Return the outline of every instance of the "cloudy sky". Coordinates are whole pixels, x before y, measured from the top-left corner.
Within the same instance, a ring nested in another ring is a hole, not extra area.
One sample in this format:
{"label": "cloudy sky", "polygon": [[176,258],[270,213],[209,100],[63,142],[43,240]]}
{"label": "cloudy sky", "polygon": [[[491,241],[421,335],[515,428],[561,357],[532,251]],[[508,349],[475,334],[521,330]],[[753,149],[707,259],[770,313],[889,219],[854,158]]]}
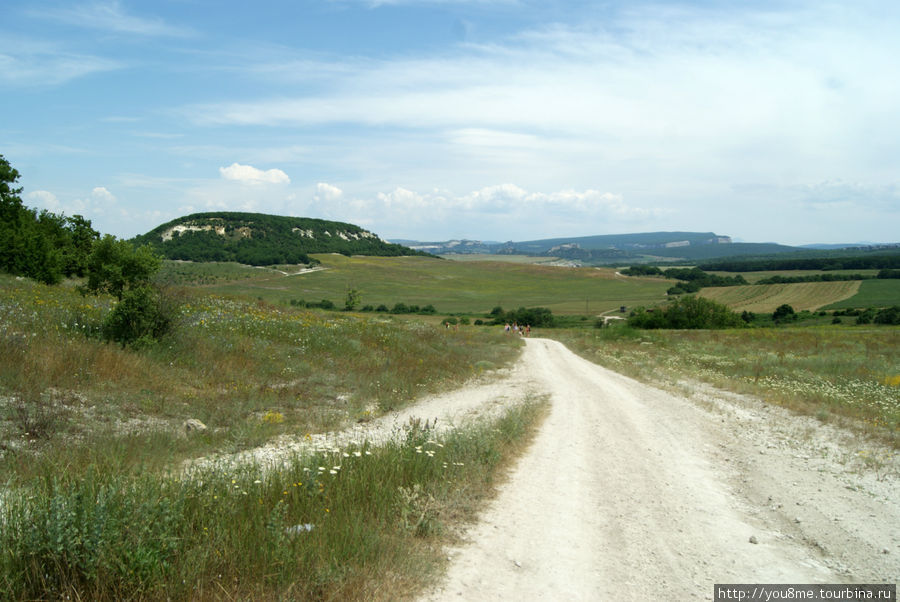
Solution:
{"label": "cloudy sky", "polygon": [[100,231],[128,238],[188,212],[238,210],[323,218],[356,223],[386,238],[512,240],[666,230],[709,231],[752,242],[899,242],[900,227],[900,4],[894,0],[694,2],[506,0],[291,0],[248,2],[200,0],[3,0],[0,10],[0,153],[20,172],[25,204],[89,218]]}

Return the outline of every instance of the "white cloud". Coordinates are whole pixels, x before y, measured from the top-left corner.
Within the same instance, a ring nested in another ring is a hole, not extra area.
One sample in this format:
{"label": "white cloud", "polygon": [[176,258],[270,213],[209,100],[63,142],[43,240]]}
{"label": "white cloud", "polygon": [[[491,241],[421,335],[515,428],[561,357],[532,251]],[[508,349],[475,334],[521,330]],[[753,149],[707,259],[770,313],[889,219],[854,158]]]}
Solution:
{"label": "white cloud", "polygon": [[96,1],[64,9],[44,11],[33,11],[31,15],[87,28],[107,30],[120,33],[156,37],[186,37],[194,34],[189,28],[170,25],[161,19],[153,17],[141,17],[126,13],[117,0],[104,2]]}
{"label": "white cloud", "polygon": [[123,66],[119,61],[65,50],[55,43],[39,41],[14,35],[4,34],[0,36],[0,85],[31,86],[51,86],[64,84],[70,81],[96,73],[119,69]]}
{"label": "white cloud", "polygon": [[405,211],[424,209],[428,207],[437,205],[436,201],[444,200],[440,197],[425,197],[405,188],[399,187],[388,193],[378,193],[377,199],[384,208],[389,211]]}
{"label": "white cloud", "polygon": [[116,201],[116,197],[105,187],[96,187],[92,190],[91,195],[92,199],[104,203],[113,203]]}
{"label": "white cloud", "polygon": [[290,183],[290,179],[286,173],[279,169],[271,169],[264,171],[248,165],[243,165],[235,163],[227,167],[220,167],[219,172],[224,179],[238,181],[246,183],[264,183],[283,184]]}
{"label": "white cloud", "polygon": [[338,187],[322,182],[316,184],[316,200],[333,201],[341,198],[344,192]]}
{"label": "white cloud", "polygon": [[26,194],[27,205],[31,206],[35,206],[41,209],[45,209],[52,212],[58,212],[61,205],[59,199],[51,192],[43,190],[36,190]]}

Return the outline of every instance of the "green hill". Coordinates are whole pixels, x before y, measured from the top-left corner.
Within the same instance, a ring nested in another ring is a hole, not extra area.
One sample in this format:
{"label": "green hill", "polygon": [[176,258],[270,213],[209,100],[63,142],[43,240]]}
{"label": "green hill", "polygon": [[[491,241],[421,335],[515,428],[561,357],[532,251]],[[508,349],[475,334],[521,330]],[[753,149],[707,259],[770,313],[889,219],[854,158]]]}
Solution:
{"label": "green hill", "polygon": [[404,246],[387,242],[376,235],[353,224],[309,218],[279,216],[257,213],[226,212],[195,213],[170,221],[132,240],[136,244],[150,244],[167,259],[203,262],[215,261],[226,262],[230,261],[257,266],[283,264],[310,263],[309,253],[339,253],[345,255],[403,256],[424,254]]}

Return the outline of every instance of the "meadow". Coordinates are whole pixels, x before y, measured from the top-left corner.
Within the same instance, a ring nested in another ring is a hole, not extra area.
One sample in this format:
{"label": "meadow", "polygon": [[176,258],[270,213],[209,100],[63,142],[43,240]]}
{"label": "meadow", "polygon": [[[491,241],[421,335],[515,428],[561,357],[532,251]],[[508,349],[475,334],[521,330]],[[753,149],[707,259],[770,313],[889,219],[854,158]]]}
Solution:
{"label": "meadow", "polygon": [[[341,449],[321,448],[289,459],[272,471],[256,464],[207,466],[186,475],[181,468],[187,460],[251,449],[281,436],[320,433],[364,421],[513,362],[521,342],[495,328],[440,326],[442,314],[486,315],[494,307],[548,307],[578,328],[535,330],[534,336],[555,336],[590,360],[651,383],[684,391],[700,382],[754,396],[827,421],[840,421],[897,447],[900,422],[900,329],[856,325],[761,328],[720,331],[636,331],[622,324],[593,329],[595,315],[664,302],[671,279],[620,277],[613,268],[567,268],[511,262],[320,255],[321,270],[298,273],[303,266],[248,267],[231,264],[166,263],[160,277],[180,306],[175,332],[155,344],[127,348],[101,341],[100,327],[113,302],[109,297],[81,296],[70,282],[54,287],[0,274],[0,480],[0,597],[98,599],[395,599],[415,592],[440,570],[443,547],[488,498],[505,467],[526,445],[547,407],[538,401],[514,408],[495,422],[466,426],[438,436],[421,423],[410,423],[395,441],[376,447],[363,440]],[[897,280],[705,288],[731,305],[794,303],[797,310],[833,303],[861,307],[900,303]],[[362,305],[434,304],[439,314],[427,317],[302,309],[295,301],[331,300],[339,308],[350,289],[360,291]],[[185,433],[185,420],[198,419],[209,428],[199,433]]]}
{"label": "meadow", "polygon": [[[262,301],[180,290],[181,313],[175,333],[155,344],[129,349],[99,340],[100,326],[113,301],[104,297],[83,297],[70,286],[48,286],[0,275],[0,480],[0,596],[4,599],[64,598],[81,599],[284,599],[391,599],[422,586],[441,563],[440,546],[453,539],[458,523],[471,517],[512,455],[521,448],[542,413],[539,402],[512,409],[496,423],[473,425],[436,437],[424,425],[409,424],[402,439],[378,448],[361,441],[347,449],[325,449],[292,459],[273,472],[254,465],[213,467],[185,475],[180,472],[185,460],[251,449],[281,435],[301,436],[336,429],[412,402],[422,395],[450,388],[515,359],[520,342],[496,332],[446,329],[434,324],[272,306]],[[200,419],[208,429],[186,434],[183,424],[188,419]]]}

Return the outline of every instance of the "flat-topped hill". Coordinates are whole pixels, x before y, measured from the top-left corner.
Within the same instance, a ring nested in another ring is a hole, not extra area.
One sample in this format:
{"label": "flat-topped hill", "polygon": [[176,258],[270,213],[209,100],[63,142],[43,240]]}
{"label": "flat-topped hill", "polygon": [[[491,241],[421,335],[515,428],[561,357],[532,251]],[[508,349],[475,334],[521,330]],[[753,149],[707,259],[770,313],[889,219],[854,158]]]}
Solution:
{"label": "flat-topped hill", "polygon": [[154,247],[167,259],[196,261],[234,261],[251,265],[263,265],[309,263],[311,253],[338,253],[346,255],[364,255],[387,256],[418,255],[422,253],[401,245],[387,242],[375,234],[353,224],[311,218],[279,216],[259,213],[227,212],[211,212],[191,214],[163,224],[132,240],[137,244],[148,244]]}

